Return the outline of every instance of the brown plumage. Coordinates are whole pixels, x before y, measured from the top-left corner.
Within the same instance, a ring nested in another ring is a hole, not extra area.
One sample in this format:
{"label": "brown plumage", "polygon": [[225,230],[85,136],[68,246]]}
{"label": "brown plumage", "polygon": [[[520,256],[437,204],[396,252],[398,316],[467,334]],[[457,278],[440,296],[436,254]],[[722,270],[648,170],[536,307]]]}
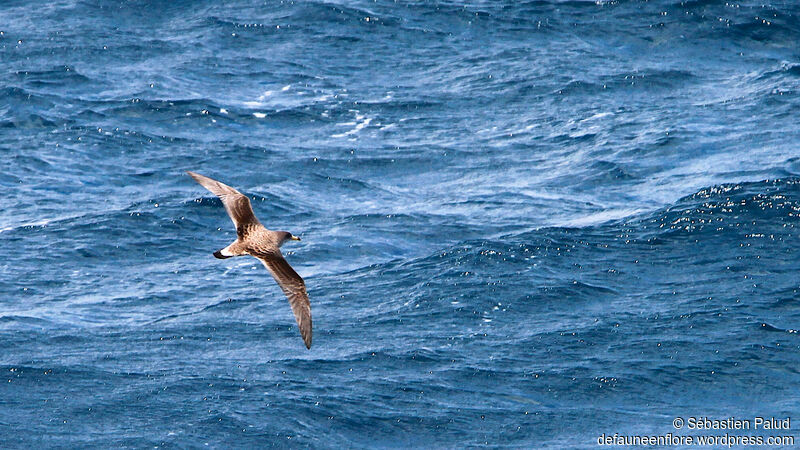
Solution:
{"label": "brown plumage", "polygon": [[269,230],[256,218],[248,198],[233,188],[220,182],[196,173],[189,171],[187,173],[197,182],[220,198],[236,229],[238,239],[225,248],[214,253],[214,256],[221,259],[235,256],[250,255],[259,259],[271,274],[287,297],[290,304],[306,347],[310,349],[312,341],[312,324],[310,303],[303,279],[298,275],[281,254],[280,246],[288,240],[301,240],[289,232]]}

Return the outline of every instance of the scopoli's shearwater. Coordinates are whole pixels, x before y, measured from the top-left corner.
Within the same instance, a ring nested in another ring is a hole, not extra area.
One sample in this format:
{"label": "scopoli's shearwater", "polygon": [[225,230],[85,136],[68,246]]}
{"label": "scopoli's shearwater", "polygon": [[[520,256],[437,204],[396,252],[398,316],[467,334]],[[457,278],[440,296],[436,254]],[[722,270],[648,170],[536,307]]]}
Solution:
{"label": "scopoli's shearwater", "polygon": [[221,199],[226,210],[235,225],[238,238],[233,243],[221,250],[214,252],[214,256],[221,259],[237,256],[250,255],[259,259],[271,274],[288,298],[305,345],[309,350],[312,342],[312,323],[309,298],[303,280],[281,255],[280,248],[287,240],[301,240],[289,232],[267,230],[256,217],[248,198],[233,188],[215,180],[193,172],[186,171],[193,179]]}

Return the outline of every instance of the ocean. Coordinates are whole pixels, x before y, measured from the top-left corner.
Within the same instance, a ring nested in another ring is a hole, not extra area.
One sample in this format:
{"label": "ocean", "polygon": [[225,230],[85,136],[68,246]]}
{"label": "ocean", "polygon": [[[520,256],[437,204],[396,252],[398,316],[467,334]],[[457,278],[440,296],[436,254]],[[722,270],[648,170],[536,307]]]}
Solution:
{"label": "ocean", "polygon": [[[800,429],[800,4],[792,1],[387,1],[42,1],[16,0],[0,5],[0,248],[0,447],[257,448],[596,448],[608,436],[779,436],[788,448]],[[302,237],[283,246],[284,256],[305,280],[314,318],[314,346],[306,350],[284,294],[258,260],[248,257],[219,260],[211,255],[237,236],[220,200],[185,175],[187,169],[212,177],[243,191],[264,225]],[[790,429],[689,429],[690,420],[749,420],[791,418]]]}

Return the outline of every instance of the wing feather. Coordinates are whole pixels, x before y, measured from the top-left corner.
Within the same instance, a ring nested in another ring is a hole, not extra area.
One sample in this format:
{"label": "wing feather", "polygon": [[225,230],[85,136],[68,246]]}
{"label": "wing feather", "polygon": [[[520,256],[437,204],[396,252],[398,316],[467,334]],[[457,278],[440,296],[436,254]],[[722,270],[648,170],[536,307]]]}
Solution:
{"label": "wing feather", "polygon": [[228,214],[232,220],[237,230],[237,234],[240,238],[245,236],[250,228],[254,225],[260,224],[254,213],[248,197],[242,194],[235,189],[225,184],[205,176],[190,171],[186,171],[190,176],[201,185],[220,198]]}
{"label": "wing feather", "polygon": [[310,303],[304,281],[281,255],[277,254],[259,255],[256,257],[262,262],[281,288],[288,299],[296,320],[302,337],[306,347],[310,349],[312,341],[312,323]]}

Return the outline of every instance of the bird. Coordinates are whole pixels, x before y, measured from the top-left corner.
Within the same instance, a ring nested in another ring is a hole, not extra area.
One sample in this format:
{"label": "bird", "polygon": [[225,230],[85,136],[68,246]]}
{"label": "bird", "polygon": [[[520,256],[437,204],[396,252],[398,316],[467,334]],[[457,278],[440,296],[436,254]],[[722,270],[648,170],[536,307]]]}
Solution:
{"label": "bird", "polygon": [[307,349],[311,349],[312,337],[312,321],[310,303],[304,281],[289,264],[280,252],[280,247],[289,240],[301,241],[300,238],[287,231],[275,231],[267,229],[256,217],[248,197],[231,187],[221,182],[191,171],[186,171],[195,181],[220,198],[236,229],[237,239],[226,247],[213,253],[218,259],[249,255],[259,259],[273,277],[288,299],[297,323],[302,338]]}

